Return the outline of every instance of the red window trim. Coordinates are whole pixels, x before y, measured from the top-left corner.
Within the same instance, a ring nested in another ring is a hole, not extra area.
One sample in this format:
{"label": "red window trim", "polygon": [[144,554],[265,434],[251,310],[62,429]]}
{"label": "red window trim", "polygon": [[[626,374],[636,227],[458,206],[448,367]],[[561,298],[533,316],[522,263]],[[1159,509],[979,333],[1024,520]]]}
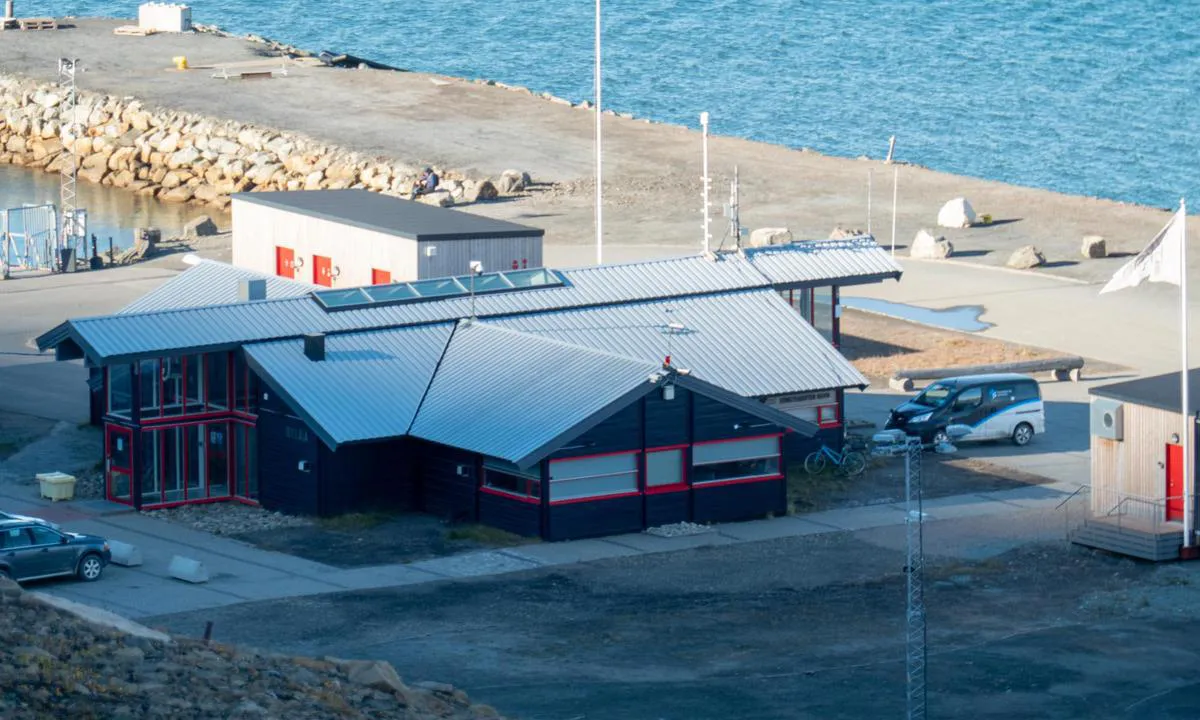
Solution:
{"label": "red window trim", "polygon": [[507,491],[487,486],[482,486],[478,489],[483,493],[495,496],[500,497],[527,504],[537,505],[541,505],[541,499],[520,495]]}
{"label": "red window trim", "polygon": [[693,490],[701,490],[707,488],[740,484],[780,480],[784,478],[784,474],[774,474],[772,475],[760,476],[708,482],[697,483],[691,486]]}
{"label": "red window trim", "polygon": [[[676,445],[662,446],[651,448],[647,448],[643,454],[642,469],[644,480],[644,492],[648,495],[663,494],[686,491],[689,487],[689,478],[687,456],[686,450],[690,446],[686,444],[678,444]],[[645,459],[650,453],[672,451],[681,450],[680,462],[681,466],[681,482],[668,485],[649,486],[648,467]]]}
{"label": "red window trim", "polygon": [[608,500],[641,496],[641,490],[626,492],[566,499],[549,502],[551,506],[555,506],[573,504],[585,502],[602,502]]}
{"label": "red window trim", "polygon": [[[817,412],[818,426],[821,428],[832,428],[840,426],[842,424],[839,404],[835,402],[831,404],[825,404],[816,406]],[[833,408],[834,420],[826,422],[821,420],[823,408]]]}

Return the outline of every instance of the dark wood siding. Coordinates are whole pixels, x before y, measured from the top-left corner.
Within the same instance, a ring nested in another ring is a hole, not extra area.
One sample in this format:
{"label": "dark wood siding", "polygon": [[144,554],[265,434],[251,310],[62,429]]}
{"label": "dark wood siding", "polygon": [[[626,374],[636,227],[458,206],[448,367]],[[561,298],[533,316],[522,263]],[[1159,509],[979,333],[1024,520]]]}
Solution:
{"label": "dark wood siding", "polygon": [[[479,466],[476,454],[414,439],[412,448],[419,477],[418,508],[452,522],[473,521],[478,519],[476,502],[479,482]],[[459,473],[461,467],[463,474]]]}
{"label": "dark wood siding", "polygon": [[594,455],[615,452],[641,450],[641,414],[640,403],[634,401],[631,405],[566,444],[565,448],[553,454],[551,458],[563,458]]}
{"label": "dark wood siding", "polygon": [[706,397],[693,394],[693,442],[700,442],[758,436],[781,432],[780,427]]}
{"label": "dark wood siding", "polygon": [[807,437],[799,433],[791,432],[785,434],[783,443],[784,461],[785,468],[788,464],[803,463],[807,455],[819,449],[823,444],[840,451],[843,444],[843,431],[841,427],[822,429],[812,437]]}
{"label": "dark wood siding", "polygon": [[335,452],[319,442],[320,490],[320,515],[330,515],[369,509],[412,509],[415,505],[415,485],[411,459],[410,441],[404,437],[382,441],[341,446]]}
{"label": "dark wood siding", "polygon": [[484,524],[496,527],[522,536],[535,537],[541,536],[541,508],[539,504],[525,502],[491,493],[479,492],[479,521]]}
{"label": "dark wood siding", "polygon": [[682,522],[690,520],[690,491],[685,490],[676,492],[649,494],[645,496],[645,527],[652,527]]}
{"label": "dark wood siding", "polygon": [[641,531],[644,527],[642,511],[642,497],[635,495],[624,497],[551,505],[549,509],[549,525],[545,537],[552,541],[576,539]]}
{"label": "dark wood siding", "polygon": [[[259,416],[256,435],[258,444],[259,498],[264,508],[288,513],[313,515],[320,512],[318,493],[320,474],[318,445],[320,441],[299,418],[271,410],[261,409]],[[310,470],[306,472],[298,468],[301,460],[310,463]]]}
{"label": "dark wood siding", "polygon": [[785,479],[739,483],[709,487],[696,486],[693,490],[694,521],[699,523],[736,521],[762,517],[770,513],[778,515],[786,514]]}
{"label": "dark wood siding", "polygon": [[688,444],[690,440],[689,415],[689,406],[692,396],[688,390],[676,387],[674,400],[663,400],[661,390],[650,393],[645,398],[645,447],[659,447]]}

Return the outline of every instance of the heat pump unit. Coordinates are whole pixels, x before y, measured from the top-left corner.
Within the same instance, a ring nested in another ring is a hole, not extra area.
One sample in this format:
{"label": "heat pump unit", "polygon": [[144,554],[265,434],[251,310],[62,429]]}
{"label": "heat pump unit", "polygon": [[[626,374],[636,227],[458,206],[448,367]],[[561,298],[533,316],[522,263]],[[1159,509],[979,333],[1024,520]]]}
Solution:
{"label": "heat pump unit", "polygon": [[1096,397],[1091,404],[1091,435],[1098,437],[1113,440],[1123,440],[1123,405],[1120,401]]}

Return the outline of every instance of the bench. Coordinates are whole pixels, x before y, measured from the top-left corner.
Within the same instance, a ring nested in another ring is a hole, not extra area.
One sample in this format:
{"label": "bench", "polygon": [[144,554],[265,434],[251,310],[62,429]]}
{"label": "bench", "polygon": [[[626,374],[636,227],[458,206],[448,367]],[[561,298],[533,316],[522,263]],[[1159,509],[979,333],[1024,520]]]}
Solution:
{"label": "bench", "polygon": [[1068,379],[1076,382],[1080,380],[1084,362],[1083,358],[1074,356],[1005,363],[947,368],[904,370],[896,371],[889,380],[889,387],[895,390],[910,391],[914,388],[913,380],[933,380],[951,377],[998,373],[1026,373],[1049,372],[1051,379],[1062,381]]}
{"label": "bench", "polygon": [[231,79],[242,79],[246,80],[263,79],[270,79],[278,75],[286,77],[289,73],[285,64],[278,69],[231,71],[228,68],[222,67],[219,72],[212,74],[213,78],[228,80]]}

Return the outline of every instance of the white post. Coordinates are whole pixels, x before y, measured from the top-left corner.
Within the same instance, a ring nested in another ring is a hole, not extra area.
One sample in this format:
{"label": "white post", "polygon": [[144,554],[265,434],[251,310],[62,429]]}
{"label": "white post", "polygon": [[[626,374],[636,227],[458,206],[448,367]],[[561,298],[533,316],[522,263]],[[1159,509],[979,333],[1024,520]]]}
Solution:
{"label": "white post", "polygon": [[595,9],[595,109],[596,191],[596,264],[603,264],[602,175],[602,113],[601,38],[601,0],[596,0]]}
{"label": "white post", "polygon": [[1185,201],[1180,199],[1180,235],[1181,341],[1182,371],[1181,376],[1181,402],[1183,419],[1182,446],[1183,462],[1184,528],[1183,547],[1193,546],[1193,494],[1192,490],[1193,472],[1192,442],[1195,429],[1191,416],[1192,409],[1189,400],[1189,370],[1188,347],[1189,327],[1188,323],[1187,262],[1186,208]]}
{"label": "white post", "polygon": [[895,257],[896,239],[897,215],[898,209],[898,178],[899,168],[897,165],[894,169],[893,202],[892,224],[891,235],[891,256]]}
{"label": "white post", "polygon": [[873,176],[873,169],[868,169],[868,184],[867,207],[867,234],[871,236],[871,212],[872,198]]}
{"label": "white post", "polygon": [[703,253],[709,253],[711,241],[710,224],[710,200],[709,195],[710,183],[708,161],[708,146],[709,114],[706,110],[700,114],[700,120],[702,131],[702,175],[703,221],[702,225],[703,233]]}

